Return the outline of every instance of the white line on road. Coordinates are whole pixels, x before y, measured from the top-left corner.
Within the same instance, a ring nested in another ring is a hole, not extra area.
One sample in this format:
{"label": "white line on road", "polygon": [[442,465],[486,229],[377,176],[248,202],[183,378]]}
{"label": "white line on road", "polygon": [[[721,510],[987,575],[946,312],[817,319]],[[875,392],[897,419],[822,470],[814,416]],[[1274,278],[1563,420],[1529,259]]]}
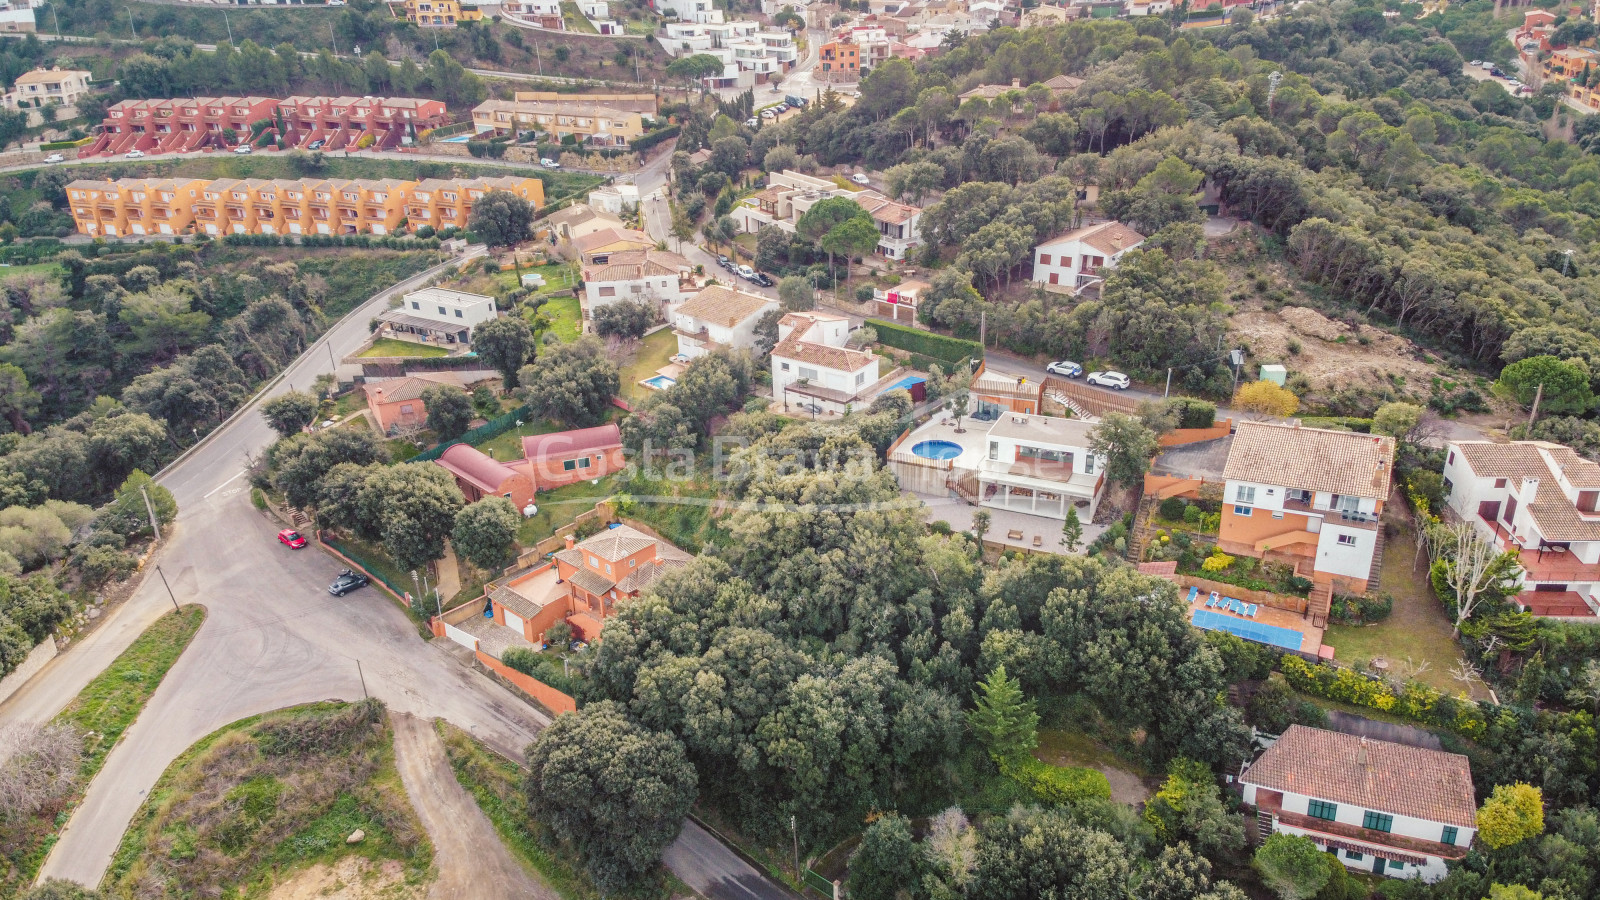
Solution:
{"label": "white line on road", "polygon": [[201,498],[206,499],[213,495],[233,481],[246,473],[243,469],[230,478],[219,484]]}

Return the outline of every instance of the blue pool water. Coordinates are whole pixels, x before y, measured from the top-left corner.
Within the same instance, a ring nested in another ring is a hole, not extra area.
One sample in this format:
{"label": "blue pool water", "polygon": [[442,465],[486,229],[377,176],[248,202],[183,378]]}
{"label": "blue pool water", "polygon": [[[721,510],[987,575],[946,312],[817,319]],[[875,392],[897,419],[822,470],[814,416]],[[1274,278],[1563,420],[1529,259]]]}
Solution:
{"label": "blue pool water", "polygon": [[664,390],[671,387],[676,384],[676,380],[664,375],[657,375],[643,381],[644,384],[656,390]]}
{"label": "blue pool water", "polygon": [[913,453],[919,457],[936,460],[946,460],[953,459],[961,455],[963,448],[958,444],[950,441],[940,440],[927,440],[915,444],[911,449]]}
{"label": "blue pool water", "polygon": [[1249,640],[1295,651],[1300,650],[1303,634],[1299,631],[1247,620],[1203,609],[1196,609],[1193,616],[1193,624],[1202,629],[1224,631]]}
{"label": "blue pool water", "polygon": [[445,138],[440,140],[440,143],[467,143],[474,136],[467,134],[460,135]]}

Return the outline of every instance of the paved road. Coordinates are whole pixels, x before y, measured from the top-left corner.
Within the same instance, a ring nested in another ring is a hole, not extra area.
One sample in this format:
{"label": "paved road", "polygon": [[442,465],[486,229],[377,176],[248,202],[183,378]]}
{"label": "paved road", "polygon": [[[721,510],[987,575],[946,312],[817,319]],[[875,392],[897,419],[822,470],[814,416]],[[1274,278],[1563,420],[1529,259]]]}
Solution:
{"label": "paved road", "polygon": [[557,893],[534,875],[508,850],[474,799],[459,784],[446,756],[444,746],[429,720],[403,715],[392,715],[396,761],[406,792],[432,842],[437,879],[429,886],[429,900],[454,900],[469,897],[485,900],[560,900]]}
{"label": "paved road", "polygon": [[680,837],[664,853],[664,862],[677,877],[696,891],[715,900],[795,900],[795,895],[756,871],[704,829],[691,820],[686,820]]}

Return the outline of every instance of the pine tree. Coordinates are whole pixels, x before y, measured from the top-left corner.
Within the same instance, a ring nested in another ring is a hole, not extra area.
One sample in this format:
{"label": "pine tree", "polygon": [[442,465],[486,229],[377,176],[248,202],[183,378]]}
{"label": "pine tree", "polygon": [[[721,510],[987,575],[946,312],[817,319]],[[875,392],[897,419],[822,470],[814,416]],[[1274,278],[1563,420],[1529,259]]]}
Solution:
{"label": "pine tree", "polygon": [[1037,728],[1039,721],[1033,702],[1025,699],[1019,681],[1008,677],[1003,664],[996,667],[974,693],[975,709],[967,715],[969,725],[986,747],[992,758],[999,762],[1024,756],[1037,746]]}
{"label": "pine tree", "polygon": [[1062,531],[1063,536],[1060,542],[1069,552],[1076,552],[1083,536],[1083,528],[1075,507],[1069,506],[1067,512]]}

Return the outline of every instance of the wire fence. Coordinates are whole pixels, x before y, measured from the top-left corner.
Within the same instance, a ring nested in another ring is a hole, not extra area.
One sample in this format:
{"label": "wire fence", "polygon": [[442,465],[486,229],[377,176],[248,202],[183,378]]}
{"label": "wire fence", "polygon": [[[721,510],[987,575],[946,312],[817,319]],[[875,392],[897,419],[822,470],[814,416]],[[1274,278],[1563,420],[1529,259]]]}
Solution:
{"label": "wire fence", "polygon": [[459,438],[439,445],[412,457],[411,462],[421,462],[437,460],[450,447],[463,443],[475,446],[490,440],[516,427],[519,421],[525,422],[532,418],[532,411],[525,406],[488,421],[481,425],[467,431]]}
{"label": "wire fence", "polygon": [[804,885],[828,898],[834,897],[834,883],[830,880],[809,868],[804,868],[802,875],[802,881]]}

